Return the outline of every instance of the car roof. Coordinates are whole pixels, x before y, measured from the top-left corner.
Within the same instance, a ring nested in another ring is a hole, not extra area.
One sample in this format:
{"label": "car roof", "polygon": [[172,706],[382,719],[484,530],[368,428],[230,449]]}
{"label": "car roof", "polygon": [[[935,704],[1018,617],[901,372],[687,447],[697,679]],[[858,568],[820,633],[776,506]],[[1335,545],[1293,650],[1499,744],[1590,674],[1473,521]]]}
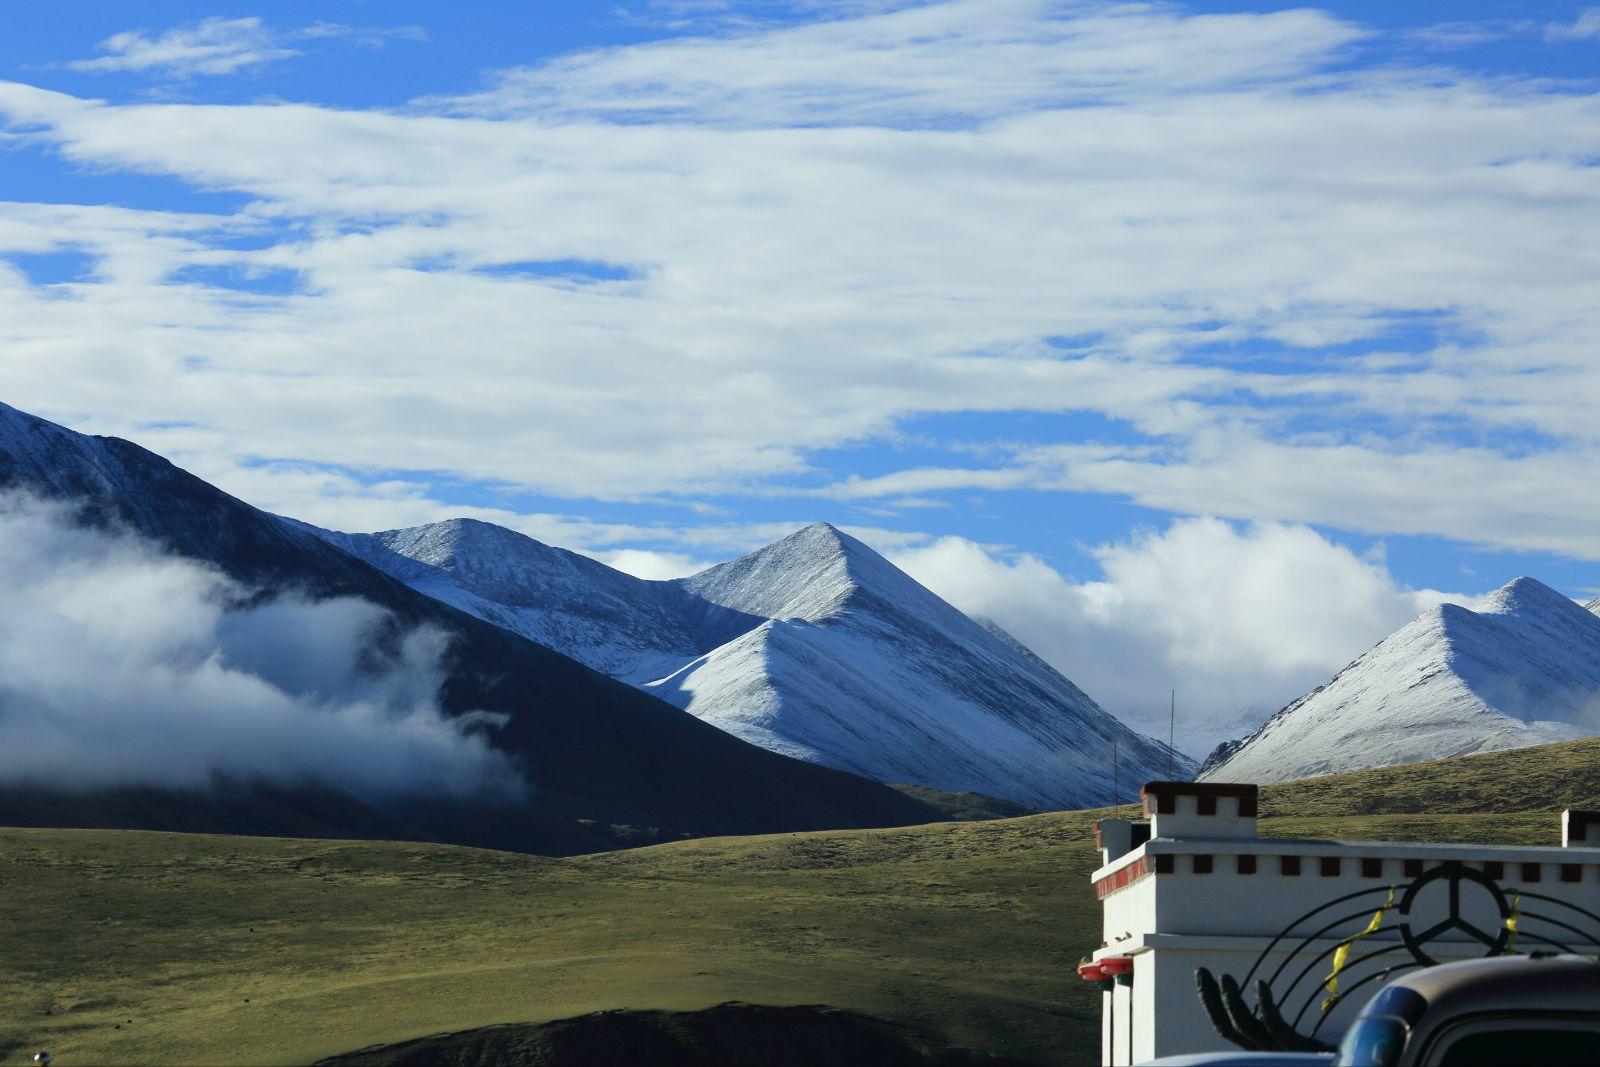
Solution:
{"label": "car roof", "polygon": [[1430,1014],[1434,1011],[1524,1010],[1551,1012],[1594,1010],[1600,1003],[1600,962],[1588,957],[1564,954],[1540,957],[1520,956],[1493,957],[1432,966],[1394,979],[1389,986],[1410,988],[1426,998]]}

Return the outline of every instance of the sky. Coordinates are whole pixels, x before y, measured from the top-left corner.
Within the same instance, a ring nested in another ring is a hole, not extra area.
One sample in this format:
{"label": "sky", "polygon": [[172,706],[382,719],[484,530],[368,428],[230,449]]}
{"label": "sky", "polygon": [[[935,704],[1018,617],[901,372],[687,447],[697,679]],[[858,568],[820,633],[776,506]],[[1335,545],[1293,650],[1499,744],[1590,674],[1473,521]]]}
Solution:
{"label": "sky", "polygon": [[0,400],[82,430],[134,439],[254,504],[341,530],[385,529],[471,514],[654,578],[684,574],[822,519],[854,532],[961,607],[1009,627],[1115,712],[1154,729],[1175,686],[1200,750],[1317,683],[1421,610],[1530,574],[1577,598],[1600,592],[1600,418],[1600,6],[1474,1],[1439,5],[845,0],[444,5],[416,3],[75,3],[71,20],[47,6],[0,0]]}

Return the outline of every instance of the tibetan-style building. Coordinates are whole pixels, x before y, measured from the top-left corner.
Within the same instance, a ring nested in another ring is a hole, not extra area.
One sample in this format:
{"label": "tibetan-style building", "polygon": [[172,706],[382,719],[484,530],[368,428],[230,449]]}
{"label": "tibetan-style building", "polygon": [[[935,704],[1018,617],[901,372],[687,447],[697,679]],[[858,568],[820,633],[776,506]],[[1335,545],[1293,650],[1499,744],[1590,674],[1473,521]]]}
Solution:
{"label": "tibetan-style building", "polygon": [[1561,847],[1308,840],[1258,837],[1256,786],[1154,781],[1143,788],[1144,820],[1105,819],[1094,825],[1103,865],[1091,877],[1103,907],[1103,943],[1078,970],[1102,990],[1102,1063],[1124,1065],[1166,1055],[1247,1047],[1296,1049],[1335,1044],[1360,1007],[1392,975],[1433,963],[1507,953],[1595,951],[1600,932],[1600,812],[1568,811],[1561,815]]}

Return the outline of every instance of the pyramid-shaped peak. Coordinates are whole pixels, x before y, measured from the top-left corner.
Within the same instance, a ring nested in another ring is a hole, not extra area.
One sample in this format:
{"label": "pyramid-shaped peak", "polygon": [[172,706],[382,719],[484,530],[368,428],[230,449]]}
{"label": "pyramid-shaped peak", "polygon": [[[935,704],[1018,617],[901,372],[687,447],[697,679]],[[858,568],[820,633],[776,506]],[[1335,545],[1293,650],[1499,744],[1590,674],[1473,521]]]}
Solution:
{"label": "pyramid-shaped peak", "polygon": [[832,546],[844,551],[853,546],[866,548],[862,543],[846,534],[830,523],[824,521],[810,524],[799,529],[767,547],[774,550],[780,546],[810,544]]}
{"label": "pyramid-shaped peak", "polygon": [[757,552],[781,552],[827,553],[840,556],[864,559],[883,559],[880,555],[868,545],[827,522],[816,522],[799,529]]}
{"label": "pyramid-shaped peak", "polygon": [[1574,611],[1582,612],[1583,608],[1565,595],[1532,577],[1520,576],[1484,597],[1472,609],[1484,614],[1516,615],[1549,613],[1553,612],[1568,614]]}
{"label": "pyramid-shaped peak", "polygon": [[808,525],[761,549],[683,580],[681,584],[694,594],[719,605],[772,618],[816,621],[838,611],[862,589],[899,598],[929,594],[867,545],[825,521]]}
{"label": "pyramid-shaped peak", "polygon": [[832,563],[842,567],[849,580],[857,584],[872,584],[899,579],[909,580],[883,556],[864,542],[827,522],[817,522],[804,527],[745,558],[765,556],[775,559],[788,559],[807,562],[814,566]]}
{"label": "pyramid-shaped peak", "polygon": [[1560,592],[1535,579],[1523,575],[1467,607],[1446,603],[1432,608],[1357,659],[1328,682],[1287,706],[1203,775],[1205,780],[1269,782],[1551,742],[1593,734],[1586,707],[1600,688],[1600,620]]}

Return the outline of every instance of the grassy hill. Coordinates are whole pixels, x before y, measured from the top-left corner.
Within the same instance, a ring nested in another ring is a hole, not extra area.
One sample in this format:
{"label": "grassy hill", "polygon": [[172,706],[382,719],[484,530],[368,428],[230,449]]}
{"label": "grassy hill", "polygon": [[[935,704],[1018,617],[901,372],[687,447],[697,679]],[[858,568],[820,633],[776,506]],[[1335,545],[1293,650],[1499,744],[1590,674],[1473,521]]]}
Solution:
{"label": "grassy hill", "polygon": [[[1100,811],[888,829],[699,840],[582,857],[547,858],[400,842],[337,842],[92,830],[0,829],[0,1063],[22,1062],[37,1048],[50,1048],[61,1067],[90,1062],[302,1062],[366,1046],[506,1022],[541,1022],[615,1008],[690,1010],[735,1000],[774,1005],[823,1004],[890,1021],[937,1042],[1040,1063],[1093,1062],[1097,1048],[1098,1006],[1072,969],[1098,939],[1098,908],[1086,880],[1097,861],[1087,830]],[[1557,840],[1556,810],[1568,803],[1600,806],[1600,740],[1276,785],[1265,791],[1263,832],[1279,835],[1442,840]]]}

